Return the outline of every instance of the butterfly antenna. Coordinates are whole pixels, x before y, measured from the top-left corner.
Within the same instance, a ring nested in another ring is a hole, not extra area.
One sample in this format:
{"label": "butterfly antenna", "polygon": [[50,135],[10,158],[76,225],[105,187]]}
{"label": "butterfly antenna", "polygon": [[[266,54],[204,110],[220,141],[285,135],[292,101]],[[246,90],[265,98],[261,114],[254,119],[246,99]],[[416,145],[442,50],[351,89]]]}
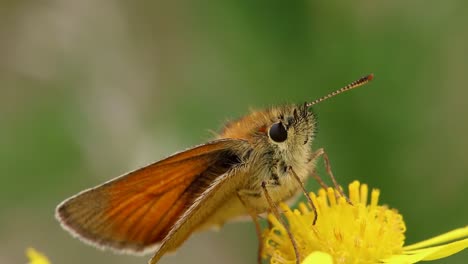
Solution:
{"label": "butterfly antenna", "polygon": [[326,100],[337,95],[347,91],[361,86],[373,80],[374,76],[373,74],[369,74],[369,75],[363,77],[329,94],[306,104],[307,107],[310,107]]}

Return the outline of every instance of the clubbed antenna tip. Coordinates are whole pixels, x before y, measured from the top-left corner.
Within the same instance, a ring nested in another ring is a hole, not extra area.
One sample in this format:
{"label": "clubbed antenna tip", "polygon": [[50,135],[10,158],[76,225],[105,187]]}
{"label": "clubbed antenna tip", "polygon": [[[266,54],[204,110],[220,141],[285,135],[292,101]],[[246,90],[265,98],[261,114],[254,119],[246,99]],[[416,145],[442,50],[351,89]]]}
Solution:
{"label": "clubbed antenna tip", "polygon": [[324,101],[330,98],[347,91],[361,86],[365,84],[374,79],[374,74],[372,73],[359,79],[335,91],[312,102],[306,104],[307,107],[310,107],[314,105]]}

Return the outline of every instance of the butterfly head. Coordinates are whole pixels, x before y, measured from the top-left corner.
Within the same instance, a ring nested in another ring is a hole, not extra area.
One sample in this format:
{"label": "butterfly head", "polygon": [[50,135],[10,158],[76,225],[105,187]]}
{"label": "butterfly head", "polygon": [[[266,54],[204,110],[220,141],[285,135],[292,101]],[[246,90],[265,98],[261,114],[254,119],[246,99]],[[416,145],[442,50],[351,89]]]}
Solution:
{"label": "butterfly head", "polygon": [[308,152],[316,131],[316,120],[314,115],[306,104],[298,105],[285,105],[277,107],[273,107],[262,111],[255,111],[248,115],[238,120],[233,121],[227,124],[220,137],[227,138],[236,138],[248,140],[258,155],[270,155],[274,157],[283,156],[284,159],[294,159],[294,156],[300,155],[307,156],[304,151]]}

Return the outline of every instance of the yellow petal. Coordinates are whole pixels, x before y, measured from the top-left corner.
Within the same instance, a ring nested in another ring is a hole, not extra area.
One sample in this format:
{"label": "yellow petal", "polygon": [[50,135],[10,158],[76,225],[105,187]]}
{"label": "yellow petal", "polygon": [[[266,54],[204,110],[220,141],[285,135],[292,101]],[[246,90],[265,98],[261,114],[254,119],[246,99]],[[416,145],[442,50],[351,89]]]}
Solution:
{"label": "yellow petal", "polygon": [[435,245],[443,243],[457,239],[461,239],[467,237],[468,235],[468,226],[465,226],[467,227],[457,229],[435,237],[407,246],[406,246],[402,249],[406,250],[404,251],[409,250],[417,249],[421,248]]}
{"label": "yellow petal", "polygon": [[315,251],[307,256],[301,263],[302,264],[318,264],[316,263],[325,264],[333,264],[333,261],[332,256],[329,255],[329,254],[319,251]]}
{"label": "yellow petal", "polygon": [[41,253],[32,248],[28,248],[26,251],[26,254],[29,259],[30,262],[27,264],[50,264],[50,263],[47,257]]}
{"label": "yellow petal", "polygon": [[439,259],[447,257],[463,250],[468,247],[468,239],[462,240],[443,245],[409,251],[405,251],[403,255],[395,255],[387,259],[381,260],[385,263],[400,264],[404,264],[415,263],[422,260],[427,261]]}

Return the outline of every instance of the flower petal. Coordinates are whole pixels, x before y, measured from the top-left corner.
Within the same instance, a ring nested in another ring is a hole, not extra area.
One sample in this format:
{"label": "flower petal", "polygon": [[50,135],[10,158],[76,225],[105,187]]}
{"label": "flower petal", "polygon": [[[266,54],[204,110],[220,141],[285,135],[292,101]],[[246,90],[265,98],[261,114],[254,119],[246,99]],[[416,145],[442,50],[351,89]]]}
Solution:
{"label": "flower petal", "polygon": [[432,246],[450,241],[457,239],[461,239],[467,237],[468,235],[468,226],[466,226],[466,227],[453,230],[444,234],[425,240],[408,246],[406,246],[402,249],[406,250],[410,250],[417,249],[425,247]]}
{"label": "flower petal", "polygon": [[318,264],[316,263],[325,264],[333,264],[333,261],[332,256],[326,253],[319,251],[314,251],[305,258],[301,263],[302,264]]}
{"label": "flower petal", "polygon": [[389,258],[382,260],[385,263],[399,264],[403,264],[415,263],[422,260],[427,261],[439,259],[447,257],[465,249],[468,247],[468,239],[462,240],[443,245],[409,251],[405,251],[402,255],[395,255]]}

